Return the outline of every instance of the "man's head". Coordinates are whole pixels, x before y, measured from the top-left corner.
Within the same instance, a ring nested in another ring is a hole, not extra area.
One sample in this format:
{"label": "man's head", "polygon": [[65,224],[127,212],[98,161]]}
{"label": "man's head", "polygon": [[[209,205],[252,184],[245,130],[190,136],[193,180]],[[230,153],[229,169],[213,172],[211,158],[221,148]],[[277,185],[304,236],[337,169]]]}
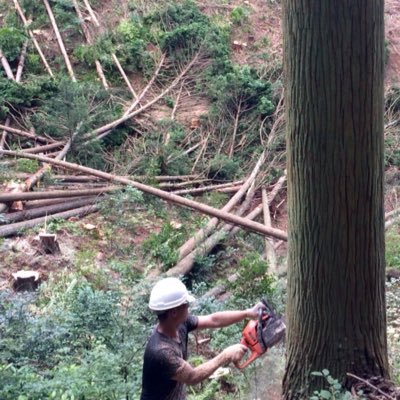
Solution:
{"label": "man's head", "polygon": [[189,308],[186,306],[195,300],[193,296],[190,295],[185,285],[177,278],[171,278],[173,277],[160,280],[153,288],[150,295],[149,308],[157,314],[162,320],[162,316],[168,314],[168,310],[179,311]]}

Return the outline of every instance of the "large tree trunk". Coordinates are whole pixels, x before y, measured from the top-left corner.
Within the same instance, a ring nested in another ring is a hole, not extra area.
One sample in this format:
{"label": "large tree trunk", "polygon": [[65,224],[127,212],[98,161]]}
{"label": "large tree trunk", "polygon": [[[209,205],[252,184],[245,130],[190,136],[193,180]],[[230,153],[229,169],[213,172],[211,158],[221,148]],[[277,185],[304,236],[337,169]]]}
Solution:
{"label": "large tree trunk", "polygon": [[323,384],[322,378],[310,376],[310,372],[328,369],[333,376],[345,381],[345,372],[351,372],[361,377],[376,375],[388,376],[384,271],[383,149],[383,80],[384,10],[383,0],[346,1],[342,0],[284,0],[284,15],[285,62],[287,85],[286,95],[288,135],[288,182],[289,238],[287,317],[288,321],[287,360],[283,389],[284,399],[308,398],[308,393]]}

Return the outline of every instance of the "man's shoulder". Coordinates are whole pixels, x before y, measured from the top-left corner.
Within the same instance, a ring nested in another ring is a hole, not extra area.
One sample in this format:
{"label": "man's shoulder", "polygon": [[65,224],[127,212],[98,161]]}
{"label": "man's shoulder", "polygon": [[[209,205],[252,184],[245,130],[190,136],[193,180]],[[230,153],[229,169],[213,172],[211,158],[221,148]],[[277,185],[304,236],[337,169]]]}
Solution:
{"label": "man's shoulder", "polygon": [[192,314],[189,314],[185,322],[184,321],[184,325],[188,332],[190,332],[196,329],[198,324],[198,317]]}

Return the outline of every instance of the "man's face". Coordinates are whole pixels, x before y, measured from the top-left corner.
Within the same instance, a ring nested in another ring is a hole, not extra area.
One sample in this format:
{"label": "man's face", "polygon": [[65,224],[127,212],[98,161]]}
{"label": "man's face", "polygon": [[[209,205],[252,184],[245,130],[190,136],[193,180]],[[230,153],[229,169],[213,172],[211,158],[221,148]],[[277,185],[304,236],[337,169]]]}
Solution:
{"label": "man's face", "polygon": [[177,307],[177,318],[179,318],[179,323],[183,322],[187,319],[189,311],[189,303],[185,303]]}

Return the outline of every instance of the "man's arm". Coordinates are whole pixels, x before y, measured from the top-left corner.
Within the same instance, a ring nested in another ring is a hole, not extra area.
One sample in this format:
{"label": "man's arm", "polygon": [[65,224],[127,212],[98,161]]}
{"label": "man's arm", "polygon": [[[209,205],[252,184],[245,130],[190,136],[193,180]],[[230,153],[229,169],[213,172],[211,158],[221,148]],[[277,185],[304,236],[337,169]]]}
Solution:
{"label": "man's arm", "polygon": [[187,362],[183,360],[181,365],[176,372],[172,379],[185,384],[191,385],[195,385],[201,382],[210,376],[216,369],[225,364],[231,362],[239,362],[242,358],[247,350],[247,348],[240,344],[236,344],[229,347],[224,350],[218,355],[212,359],[194,368]]}
{"label": "man's arm", "polygon": [[217,328],[225,327],[244,320],[245,319],[253,319],[258,317],[259,310],[266,307],[261,303],[257,303],[253,308],[245,310],[239,311],[223,311],[204,316],[198,316],[198,323],[196,329]]}

